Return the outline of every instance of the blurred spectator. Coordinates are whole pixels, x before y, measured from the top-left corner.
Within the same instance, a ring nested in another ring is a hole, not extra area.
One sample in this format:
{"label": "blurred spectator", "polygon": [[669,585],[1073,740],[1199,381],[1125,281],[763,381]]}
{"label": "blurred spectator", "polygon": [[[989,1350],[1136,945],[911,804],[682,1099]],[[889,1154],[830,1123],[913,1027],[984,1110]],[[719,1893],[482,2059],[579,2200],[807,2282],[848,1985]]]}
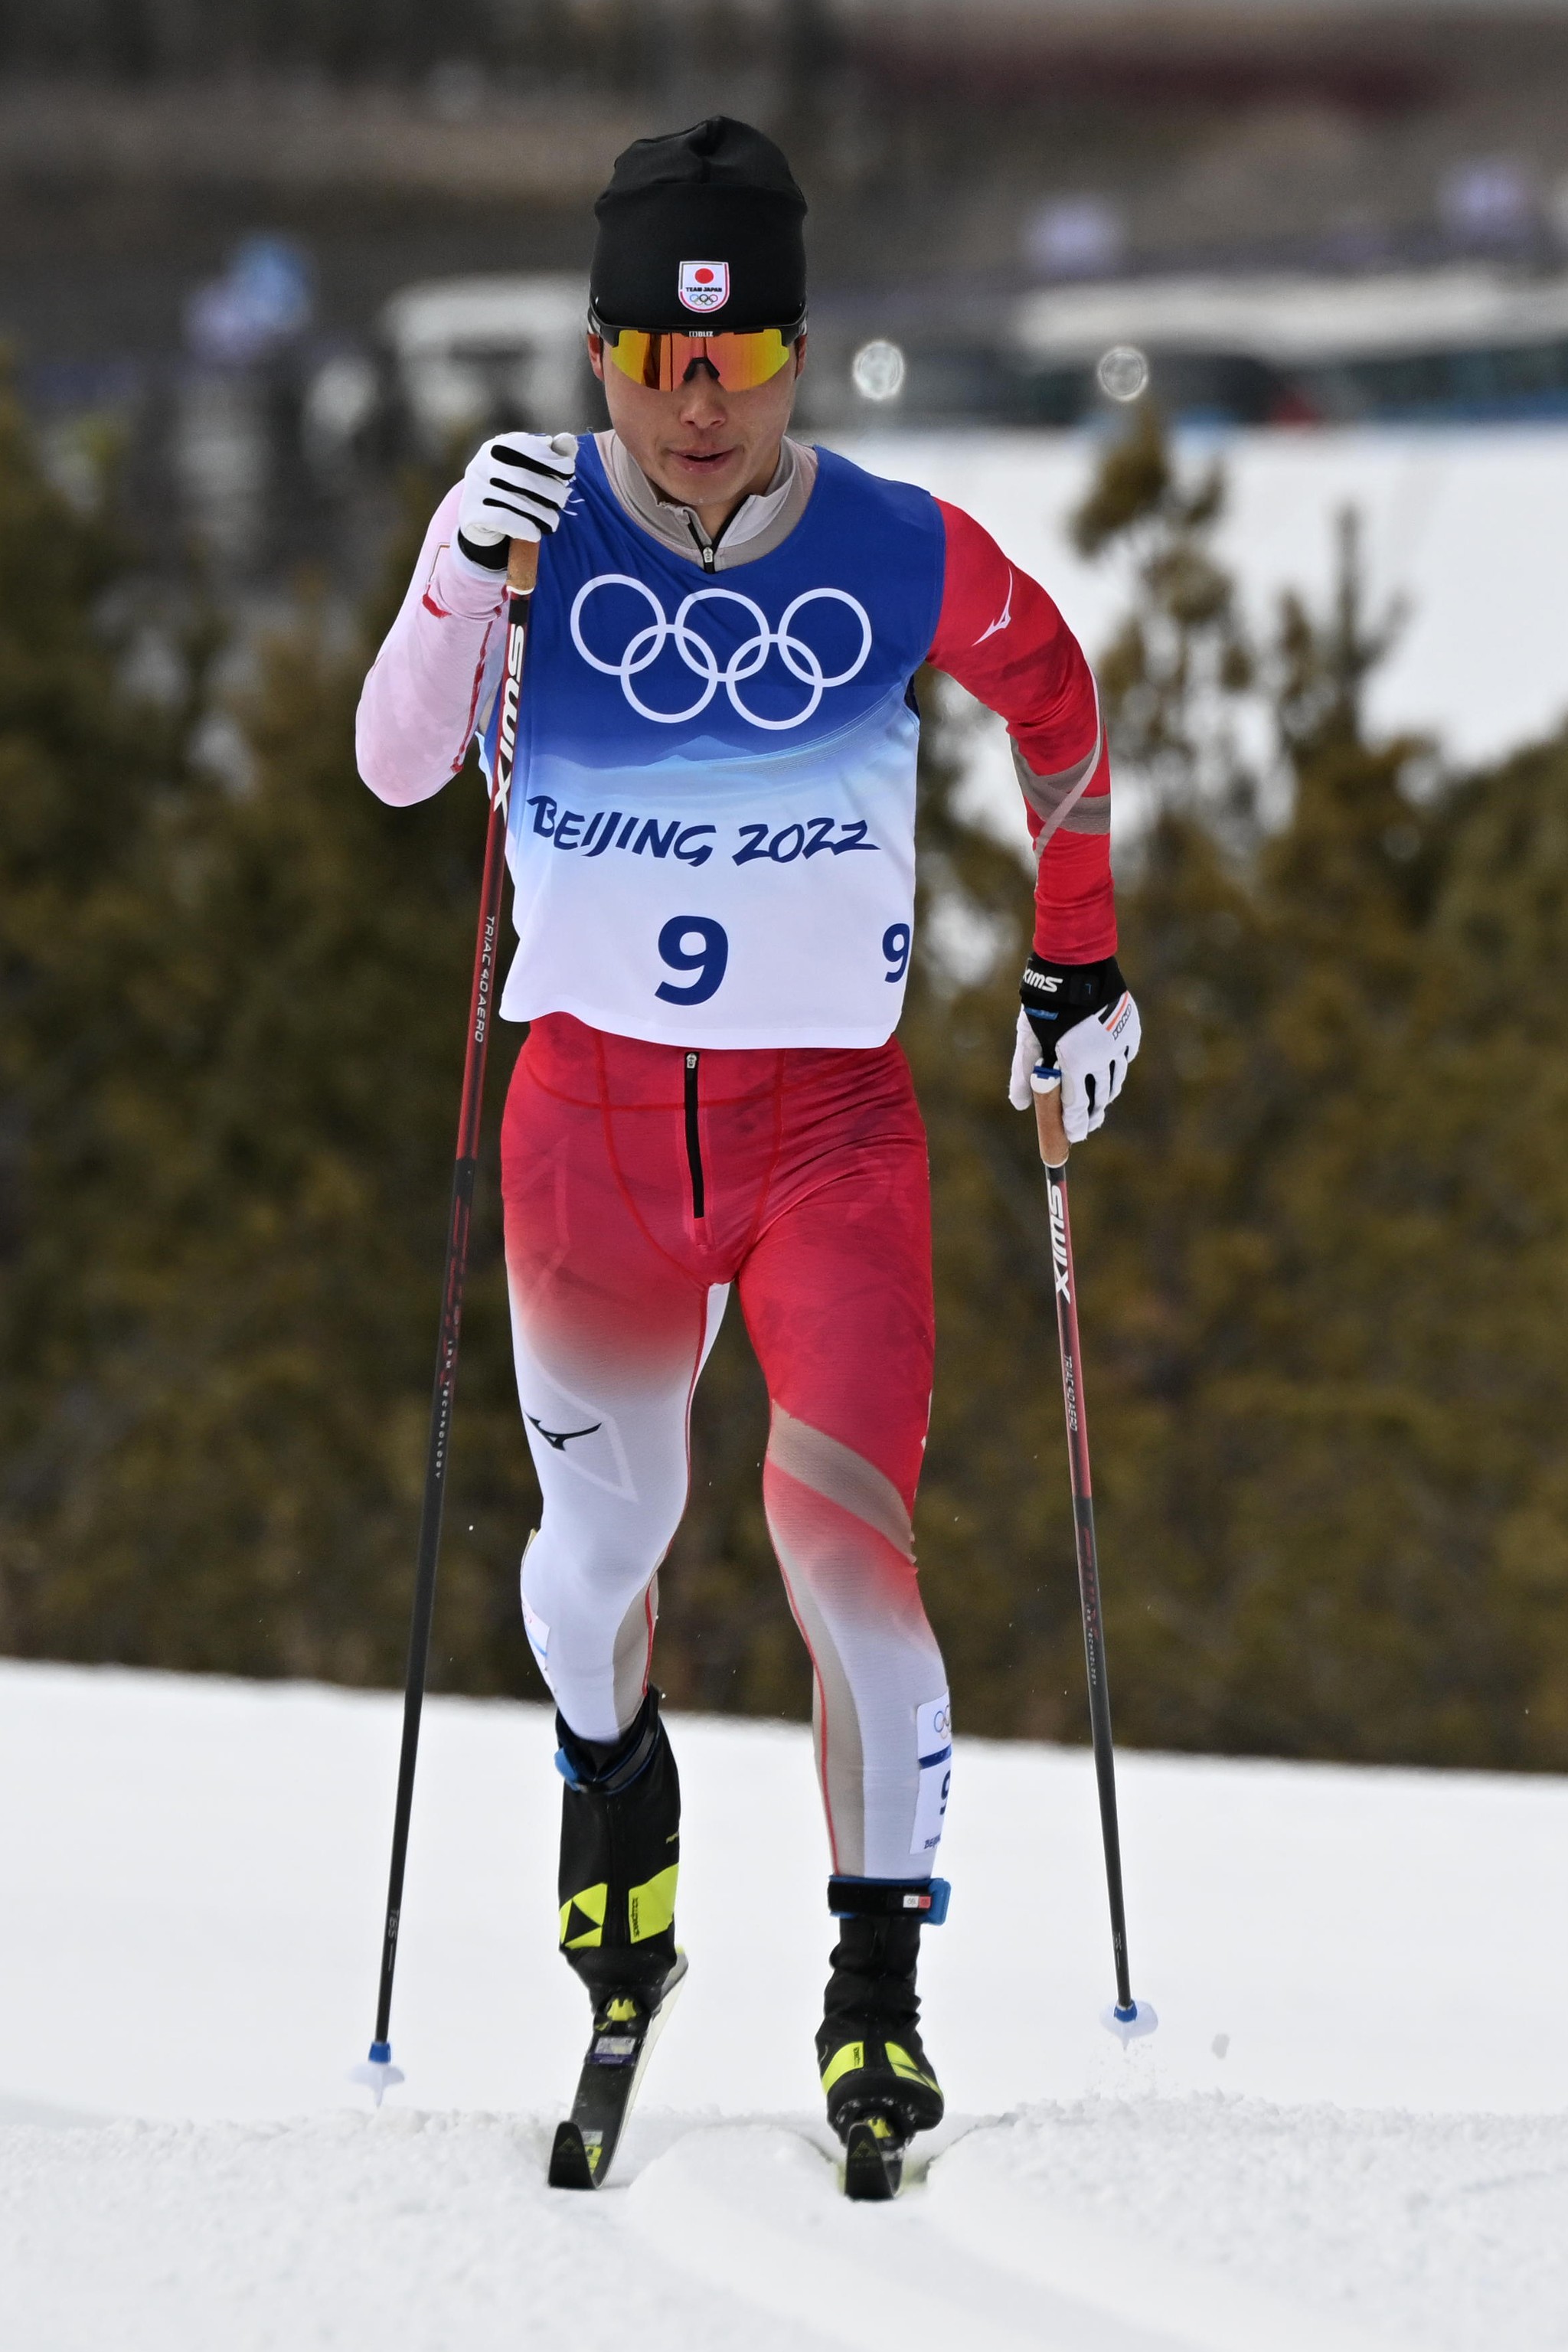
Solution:
{"label": "blurred spectator", "polygon": [[244,241],[236,250],[226,276],[199,289],[185,308],[185,333],[193,355],[208,365],[246,367],[268,357],[298,336],[310,322],[314,306],[310,265],[300,248],[286,238],[258,235]]}
{"label": "blurred spectator", "polygon": [[1039,206],[1029,218],[1024,235],[1024,257],[1032,273],[1040,278],[1096,278],[1113,274],[1122,262],[1127,242],[1125,223],[1119,207],[1102,197],[1089,194],[1050,200]]}
{"label": "blurred spectator", "polygon": [[1504,250],[1527,247],[1534,239],[1539,215],[1534,188],[1525,170],[1512,159],[1469,159],[1454,165],[1440,182],[1437,210],[1444,228],[1455,244],[1472,248]]}
{"label": "blurred spectator", "polygon": [[225,276],[198,289],[184,307],[185,337],[195,365],[180,384],[172,420],[172,456],[174,476],[197,539],[219,563],[232,570],[250,571],[268,561],[269,520],[279,522],[284,483],[299,440],[298,392],[291,379],[291,353],[314,313],[310,262],[296,244],[276,236],[257,235],[237,246]]}

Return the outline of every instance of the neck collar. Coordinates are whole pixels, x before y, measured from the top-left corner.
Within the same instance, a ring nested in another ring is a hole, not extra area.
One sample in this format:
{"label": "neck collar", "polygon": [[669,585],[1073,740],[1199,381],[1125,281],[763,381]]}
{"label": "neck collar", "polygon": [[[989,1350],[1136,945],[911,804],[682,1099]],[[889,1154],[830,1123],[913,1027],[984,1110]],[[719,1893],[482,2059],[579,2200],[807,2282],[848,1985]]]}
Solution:
{"label": "neck collar", "polygon": [[693,508],[667,499],[656,489],[612,429],[595,436],[607,481],[623,510],[661,544],[708,572],[754,562],[777,548],[795,528],[811,496],[817,468],[816,450],[786,436],[783,440],[779,463],[766,490],[745,497],[716,541],[709,538]]}

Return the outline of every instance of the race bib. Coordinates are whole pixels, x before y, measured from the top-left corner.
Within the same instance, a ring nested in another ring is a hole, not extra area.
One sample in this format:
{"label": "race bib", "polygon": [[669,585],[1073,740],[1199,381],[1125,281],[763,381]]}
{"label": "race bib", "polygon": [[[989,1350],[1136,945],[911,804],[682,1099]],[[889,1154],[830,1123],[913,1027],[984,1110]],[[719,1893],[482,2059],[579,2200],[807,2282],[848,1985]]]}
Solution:
{"label": "race bib", "polygon": [[893,1032],[901,1006],[912,941],[917,719],[909,682],[929,643],[941,591],[940,524],[925,494],[882,483],[824,452],[806,515],[773,554],[712,580],[641,531],[614,499],[590,443],[579,469],[580,502],[544,552],[531,614],[509,837],[519,949],[501,1002],[502,1015],[521,1020],[563,1010],[597,1027],[657,1042],[723,1047],[879,1045]]}

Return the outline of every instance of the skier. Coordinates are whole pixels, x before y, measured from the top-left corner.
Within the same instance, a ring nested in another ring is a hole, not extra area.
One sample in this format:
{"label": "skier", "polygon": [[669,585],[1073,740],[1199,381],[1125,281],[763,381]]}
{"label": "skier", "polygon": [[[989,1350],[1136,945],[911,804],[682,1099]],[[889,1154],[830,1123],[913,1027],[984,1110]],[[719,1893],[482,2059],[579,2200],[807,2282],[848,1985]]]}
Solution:
{"label": "skier", "polygon": [[587,342],[612,426],[587,440],[513,432],[486,442],[433,517],[403,606],[367,679],[357,724],[361,774],[384,802],[417,803],[458,774],[476,730],[494,745],[509,540],[540,541],[508,835],[518,942],[500,1012],[530,1026],[510,1087],[501,1141],[506,1244],[520,1399],[544,1503],[521,1571],[525,1629],[559,1711],[562,1948],[594,1998],[595,2034],[629,2050],[647,2032],[674,1977],[679,1784],[650,1670],[658,1570],[684,1510],[690,1399],[733,1286],[767,1382],[773,1417],[762,1486],[771,1537],[814,1670],[814,1736],[839,1928],[816,2050],[830,2123],[847,2142],[858,2126],[892,2150],[941,2119],[943,2097],[919,2033],[918,1939],[946,1906],[933,1876],[952,1758],[947,1677],[919,1594],[910,1526],[931,1390],[933,1340],[925,1136],[895,1031],[911,951],[918,669],[928,660],[1005,718],[1038,864],[1034,947],[1025,972],[1010,1094],[1024,1109],[1037,1061],[1058,1064],[1068,1137],[1098,1128],[1139,1045],[1138,1016],[1115,960],[1107,755],[1089,669],[1054,604],[964,512],[786,435],[806,347],[805,202],[779,148],[752,127],[723,117],[628,147],[597,203]]}

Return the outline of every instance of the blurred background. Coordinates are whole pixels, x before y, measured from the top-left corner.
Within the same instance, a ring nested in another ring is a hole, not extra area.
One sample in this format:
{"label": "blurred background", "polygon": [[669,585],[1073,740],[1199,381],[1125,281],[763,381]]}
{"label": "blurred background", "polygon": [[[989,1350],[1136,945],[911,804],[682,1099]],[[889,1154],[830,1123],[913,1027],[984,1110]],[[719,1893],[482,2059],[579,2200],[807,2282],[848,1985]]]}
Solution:
{"label": "blurred background", "polygon": [[1161,397],[1173,414],[1246,424],[1559,415],[1568,402],[1568,153],[1561,126],[1568,10],[1551,0],[461,0],[435,15],[395,0],[60,1],[0,11],[0,178],[5,211],[0,309],[26,399],[58,453],[108,421],[124,439],[138,514],[184,520],[234,572],[263,579],[306,554],[342,571],[375,559],[385,473],[400,455],[434,458],[499,415],[542,419],[590,403],[576,333],[595,194],[627,139],[720,108],[761,121],[788,145],[811,194],[816,350],[807,421],[830,430],[888,413],[910,425],[1072,425],[1106,405],[1098,362],[1120,345],[1158,362]]}
{"label": "blurred background", "polygon": [[[780,138],[809,194],[815,299],[802,428],[967,505],[1051,588],[1100,666],[1116,741],[1124,967],[1145,1008],[1145,1058],[1075,1191],[1118,1723],[1144,1744],[1561,1769],[1568,1766],[1568,0],[455,0],[435,12],[397,0],[0,0],[0,1646],[16,1654],[388,1683],[401,1675],[481,826],[478,786],[395,815],[354,782],[353,703],[432,503],[487,429],[601,423],[580,342],[594,195],[629,139],[726,110]],[[932,1131],[942,1352],[920,1536],[928,1593],[969,1729],[1079,1738],[1082,1676],[1037,1171],[1002,1096],[1028,890],[999,728],[928,679],[923,948],[904,1031]],[[766,1409],[736,1318],[699,1400],[692,1508],[664,1580],[658,1676],[679,1705],[800,1714],[808,1680],[769,1557],[756,1484]],[[493,1180],[478,1241],[437,1638],[437,1683],[474,1692],[534,1690],[514,1583],[535,1500],[510,1390]]]}

